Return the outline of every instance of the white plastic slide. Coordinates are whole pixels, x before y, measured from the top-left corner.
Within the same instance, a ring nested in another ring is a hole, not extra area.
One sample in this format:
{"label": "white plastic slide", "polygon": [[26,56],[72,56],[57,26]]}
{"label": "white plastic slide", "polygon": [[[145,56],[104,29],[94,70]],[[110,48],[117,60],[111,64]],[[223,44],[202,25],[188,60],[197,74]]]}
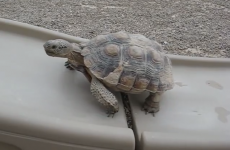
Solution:
{"label": "white plastic slide", "polygon": [[138,144],[137,146],[139,150],[230,150],[230,59],[204,58],[197,58],[177,56],[170,56],[173,64],[173,71],[175,82],[175,86],[172,90],[165,92],[160,103],[160,110],[154,117],[150,114],[145,114],[139,109],[144,100],[148,96],[148,92],[138,96],[129,94],[134,122],[134,132],[136,133]]}
{"label": "white plastic slide", "polygon": [[95,99],[90,92],[90,86],[87,80],[80,72],[67,70],[64,65],[65,59],[52,58],[46,55],[43,46],[44,42],[50,39],[63,38],[70,41],[77,42],[88,40],[55,32],[30,25],[4,19],[0,19],[0,75],[0,150],[133,150],[135,146],[134,134],[132,130],[128,128],[122,103],[119,92],[115,94],[120,99],[120,111],[112,118],[106,116],[106,111]]}
{"label": "white plastic slide", "polygon": [[140,109],[148,93],[144,93],[140,95],[129,95],[134,123],[134,127],[133,131],[127,127],[126,119],[121,100],[120,93],[115,93],[120,102],[120,111],[112,118],[107,117],[104,110],[90,93],[89,88],[89,83],[81,73],[67,70],[64,66],[65,59],[56,58],[52,58],[46,55],[42,46],[45,41],[50,39],[63,38],[69,41],[76,42],[87,41],[87,39],[79,38],[37,27],[4,19],[0,19],[0,45],[1,43],[0,66],[0,150],[93,150],[135,150],[178,150],[230,150],[230,59],[208,58],[203,58],[169,55],[173,64],[173,70],[175,82],[175,86],[172,90],[165,92],[160,103],[160,110],[154,117],[150,114],[146,114]]}

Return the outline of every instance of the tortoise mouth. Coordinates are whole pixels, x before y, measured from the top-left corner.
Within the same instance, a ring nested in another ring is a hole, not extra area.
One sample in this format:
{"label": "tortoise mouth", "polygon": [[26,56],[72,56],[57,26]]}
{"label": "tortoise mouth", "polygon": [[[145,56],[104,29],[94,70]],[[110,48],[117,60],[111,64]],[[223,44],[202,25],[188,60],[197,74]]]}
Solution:
{"label": "tortoise mouth", "polygon": [[54,54],[54,52],[48,51],[46,51],[46,54],[50,56],[53,56]]}

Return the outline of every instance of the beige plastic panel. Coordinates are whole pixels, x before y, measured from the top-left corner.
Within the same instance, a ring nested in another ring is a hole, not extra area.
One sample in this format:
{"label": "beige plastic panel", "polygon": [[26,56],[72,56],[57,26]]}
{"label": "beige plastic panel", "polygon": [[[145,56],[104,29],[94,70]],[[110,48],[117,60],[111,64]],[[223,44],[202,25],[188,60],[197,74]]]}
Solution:
{"label": "beige plastic panel", "polygon": [[[0,19],[0,43],[1,47],[0,62],[0,67],[1,71],[0,76],[0,142],[11,144],[24,150],[36,150],[40,148],[33,148],[41,146],[43,142],[42,150],[50,150],[53,144],[56,150],[78,150],[78,146],[89,147],[88,149],[95,149],[97,148],[104,149],[130,150],[134,149],[134,136],[132,130],[128,128],[119,92],[115,93],[120,102],[120,111],[112,118],[107,117],[105,110],[95,99],[90,92],[90,85],[83,75],[78,72],[70,71],[63,66],[66,59],[52,58],[46,55],[43,49],[43,43],[49,39],[63,38],[75,42],[84,41],[88,40],[74,37],[29,25],[3,19]],[[68,144],[76,148],[68,148]],[[63,145],[58,149],[56,145]]]}
{"label": "beige plastic panel", "polygon": [[148,93],[140,95],[129,95],[134,121],[135,127],[134,131],[137,136],[139,150],[152,150],[150,149],[159,150],[205,150],[221,150],[223,149],[230,150],[230,59],[200,58],[196,58],[177,56],[170,56],[172,59],[175,82],[175,86],[173,90],[168,91],[164,94],[160,103],[160,110],[154,117],[150,114],[146,115],[140,109],[141,105],[148,94]]}
{"label": "beige plastic panel", "polygon": [[12,145],[13,144],[8,144],[1,142],[0,143],[0,150],[21,150],[19,148]]}

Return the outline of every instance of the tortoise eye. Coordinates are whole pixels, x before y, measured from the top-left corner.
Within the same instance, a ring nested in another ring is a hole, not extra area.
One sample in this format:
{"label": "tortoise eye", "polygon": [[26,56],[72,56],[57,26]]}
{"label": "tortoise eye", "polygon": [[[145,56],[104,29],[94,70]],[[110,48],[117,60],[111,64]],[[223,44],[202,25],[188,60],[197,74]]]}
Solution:
{"label": "tortoise eye", "polygon": [[57,47],[54,45],[53,44],[52,49],[55,49]]}

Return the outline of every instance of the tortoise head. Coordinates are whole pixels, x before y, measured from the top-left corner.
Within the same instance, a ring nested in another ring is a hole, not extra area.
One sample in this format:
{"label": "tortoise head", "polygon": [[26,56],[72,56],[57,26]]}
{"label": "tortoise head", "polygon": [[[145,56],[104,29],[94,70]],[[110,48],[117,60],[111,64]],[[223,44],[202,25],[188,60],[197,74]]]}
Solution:
{"label": "tortoise head", "polygon": [[62,39],[58,39],[54,40],[50,40],[46,42],[43,46],[47,55],[49,56],[56,57],[60,57],[67,58],[69,54],[70,54],[72,50],[73,52],[73,48],[72,44],[67,41],[66,41]]}

